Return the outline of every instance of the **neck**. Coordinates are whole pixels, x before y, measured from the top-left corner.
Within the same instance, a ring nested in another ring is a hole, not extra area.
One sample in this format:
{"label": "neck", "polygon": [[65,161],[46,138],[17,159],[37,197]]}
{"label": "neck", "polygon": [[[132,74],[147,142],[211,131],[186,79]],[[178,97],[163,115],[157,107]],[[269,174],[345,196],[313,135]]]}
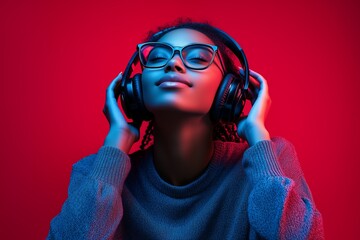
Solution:
{"label": "neck", "polygon": [[177,116],[173,115],[172,117],[167,116],[163,117],[157,116],[154,125],[154,163],[160,176],[166,181],[174,185],[184,185],[189,183],[198,177],[206,168],[212,156],[213,150],[212,132],[213,128],[212,124],[208,117],[200,116]]}

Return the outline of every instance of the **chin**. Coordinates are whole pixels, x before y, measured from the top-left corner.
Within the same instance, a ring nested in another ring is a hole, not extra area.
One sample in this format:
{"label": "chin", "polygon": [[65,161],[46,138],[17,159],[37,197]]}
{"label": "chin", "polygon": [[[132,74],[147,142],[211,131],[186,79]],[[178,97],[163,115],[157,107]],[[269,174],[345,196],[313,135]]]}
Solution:
{"label": "chin", "polygon": [[184,116],[188,114],[197,115],[206,115],[209,111],[212,105],[212,101],[206,101],[207,99],[200,100],[197,98],[187,94],[184,94],[181,96],[173,94],[158,94],[156,97],[154,93],[150,95],[144,96],[144,100],[145,106],[149,112],[153,113],[154,117],[158,114],[175,114],[179,115],[183,114]]}

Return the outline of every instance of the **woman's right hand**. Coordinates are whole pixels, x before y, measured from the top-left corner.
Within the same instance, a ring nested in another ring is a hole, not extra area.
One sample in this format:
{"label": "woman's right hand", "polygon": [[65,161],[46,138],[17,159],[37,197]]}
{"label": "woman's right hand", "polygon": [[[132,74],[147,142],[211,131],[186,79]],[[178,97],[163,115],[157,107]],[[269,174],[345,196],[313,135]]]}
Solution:
{"label": "woman's right hand", "polygon": [[116,147],[126,153],[130,151],[131,146],[139,139],[139,127],[141,126],[136,126],[132,123],[128,123],[119,108],[115,94],[115,86],[120,84],[122,77],[122,73],[121,73],[111,82],[106,91],[106,99],[104,108],[103,112],[109,122],[110,128],[109,132],[104,142],[104,146],[111,146]]}

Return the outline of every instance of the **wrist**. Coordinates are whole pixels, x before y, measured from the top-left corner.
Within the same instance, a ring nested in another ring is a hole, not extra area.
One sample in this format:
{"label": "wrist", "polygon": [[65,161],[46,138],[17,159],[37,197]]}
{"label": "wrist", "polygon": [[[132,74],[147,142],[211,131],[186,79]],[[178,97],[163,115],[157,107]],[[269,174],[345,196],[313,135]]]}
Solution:
{"label": "wrist", "polygon": [[128,153],[136,140],[136,137],[128,131],[124,130],[115,129],[111,129],[106,137],[103,145],[106,146],[110,146],[115,147],[126,153]]}
{"label": "wrist", "polygon": [[261,141],[266,140],[271,140],[269,132],[267,130],[263,124],[256,124],[246,128],[246,138],[249,145],[250,146],[252,146]]}

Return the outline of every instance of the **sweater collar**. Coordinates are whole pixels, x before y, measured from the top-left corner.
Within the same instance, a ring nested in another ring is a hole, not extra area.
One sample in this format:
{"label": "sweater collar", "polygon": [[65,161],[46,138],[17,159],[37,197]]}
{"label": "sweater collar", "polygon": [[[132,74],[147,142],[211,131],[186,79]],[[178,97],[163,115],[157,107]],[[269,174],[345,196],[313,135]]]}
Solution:
{"label": "sweater collar", "polygon": [[174,198],[183,198],[192,197],[206,190],[210,184],[214,181],[224,168],[225,164],[229,162],[229,160],[234,161],[240,160],[238,152],[242,148],[239,148],[239,143],[231,143],[219,141],[214,141],[214,150],[213,155],[206,169],[200,176],[190,183],[185,185],[179,186],[175,186],[163,180],[158,173],[155,167],[153,159],[153,148],[152,146],[148,148],[146,154],[145,169],[148,180],[151,184],[155,186],[158,190],[164,194]]}

